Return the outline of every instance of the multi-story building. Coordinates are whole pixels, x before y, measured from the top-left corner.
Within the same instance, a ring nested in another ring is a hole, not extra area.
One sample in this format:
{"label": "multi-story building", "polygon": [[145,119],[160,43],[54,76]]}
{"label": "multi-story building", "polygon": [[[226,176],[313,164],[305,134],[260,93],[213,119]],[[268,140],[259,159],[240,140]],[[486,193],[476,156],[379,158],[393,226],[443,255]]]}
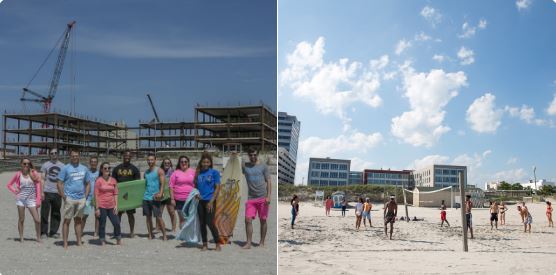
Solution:
{"label": "multi-story building", "polygon": [[325,186],[343,186],[348,185],[349,181],[350,168],[351,160],[347,160],[326,158],[310,158],[309,164],[308,179],[308,185]]}
{"label": "multi-story building", "polygon": [[365,169],[363,173],[363,184],[382,184],[402,186],[412,189],[414,187],[414,183],[411,170],[387,170],[379,169]]}
{"label": "multi-story building", "polygon": [[279,147],[278,152],[279,161],[278,162],[279,169],[278,170],[278,183],[294,184],[295,176],[295,161],[291,160],[289,152],[285,148]]}
{"label": "multi-story building", "polygon": [[354,171],[350,171],[349,174],[349,180],[348,184],[352,185],[353,184],[363,184],[363,172]]}
{"label": "multi-story building", "polygon": [[536,182],[536,185],[534,180],[529,180],[528,182],[522,183],[520,184],[525,188],[529,187],[534,190],[539,190],[544,186],[551,186],[555,187],[556,185],[556,183],[554,182],[549,181],[545,179],[541,179]]}
{"label": "multi-story building", "polygon": [[434,164],[435,165],[430,165],[412,172],[415,187],[438,187],[459,186],[459,172],[463,172],[464,176],[464,186],[468,187],[467,186],[467,166],[444,165],[440,165]]}
{"label": "multi-story building", "polygon": [[[300,128],[300,123],[295,116],[289,115],[285,112],[279,112],[278,117],[278,147],[285,149],[279,153],[279,169],[280,171],[284,166],[284,170],[279,172],[279,183],[293,183],[293,179],[295,179],[295,171],[297,156],[298,144]],[[284,161],[283,165],[280,163],[280,162]],[[285,152],[288,156],[283,155]],[[280,180],[280,176],[282,176],[282,180]]]}

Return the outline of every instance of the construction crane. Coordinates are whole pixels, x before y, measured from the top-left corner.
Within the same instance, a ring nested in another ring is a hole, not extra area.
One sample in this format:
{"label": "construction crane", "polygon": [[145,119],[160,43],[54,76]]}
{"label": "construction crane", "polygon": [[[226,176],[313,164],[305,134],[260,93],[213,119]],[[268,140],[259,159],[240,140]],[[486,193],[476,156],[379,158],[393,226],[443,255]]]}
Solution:
{"label": "construction crane", "polygon": [[[154,114],[156,122],[157,123],[160,123],[160,120],[158,116],[157,112],[155,108],[151,97],[150,94],[147,94],[148,99]],[[161,133],[161,137],[164,138],[164,133],[163,129],[160,129]],[[166,147],[169,147],[168,141],[164,140]],[[156,132],[156,124],[155,125],[155,130]],[[155,137],[156,137],[156,133],[155,132]],[[155,145],[156,147],[156,144]]]}
{"label": "construction crane", "polygon": [[[56,94],[64,63],[70,40],[72,30],[76,22],[77,21],[71,21],[67,26],[62,36],[58,41],[45,60],[41,65],[31,80],[23,90],[21,101],[34,102],[41,104],[45,113],[50,112],[50,108],[53,100]],[[28,88],[31,83],[37,75],[48,59],[54,50],[61,42],[60,49],[52,78],[47,96],[44,96],[37,92],[33,91]],[[29,95],[35,98],[30,98],[26,97],[28,95]]]}

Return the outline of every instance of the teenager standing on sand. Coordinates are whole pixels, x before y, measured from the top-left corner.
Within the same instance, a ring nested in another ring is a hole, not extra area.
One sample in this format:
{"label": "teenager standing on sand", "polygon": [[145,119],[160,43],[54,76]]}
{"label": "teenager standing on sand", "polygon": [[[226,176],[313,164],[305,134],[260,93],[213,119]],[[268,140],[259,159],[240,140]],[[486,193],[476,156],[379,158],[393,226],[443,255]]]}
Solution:
{"label": "teenager standing on sand", "polygon": [[325,201],[325,212],[326,216],[330,216],[330,211],[333,205],[333,199],[332,201],[331,196],[328,196],[326,200]]}
{"label": "teenager standing on sand", "polygon": [[94,208],[91,204],[92,200],[94,196],[94,188],[96,180],[99,176],[99,172],[97,168],[98,166],[98,158],[94,156],[89,159],[89,170],[90,178],[89,182],[90,186],[90,191],[88,196],[86,200],[86,204],[84,210],[84,214],[82,224],[82,234],[84,234],[84,230],[88,216],[91,215],[95,216],[95,222],[94,237],[97,238],[98,234],[99,221],[95,214]]}
{"label": "teenager standing on sand", "polygon": [[[64,166],[64,164],[58,160],[58,151],[55,147],[49,150],[49,156],[50,160],[44,163],[41,167],[42,180],[43,184],[41,189],[43,192],[42,196],[43,200],[40,210],[41,222],[41,237],[44,238],[50,237],[55,238],[59,238],[59,234],[58,232],[61,220],[61,213],[60,211],[62,203],[62,199],[58,192],[57,185],[58,175]],[[49,216],[50,218],[50,225],[49,222]]]}
{"label": "teenager standing on sand", "polygon": [[251,247],[253,228],[252,222],[256,217],[258,212],[260,224],[260,231],[261,237],[259,245],[264,246],[267,229],[267,219],[271,201],[271,180],[268,169],[268,166],[258,160],[258,151],[253,148],[249,148],[248,151],[249,162],[242,165],[242,171],[246,178],[248,190],[248,199],[245,204],[245,215],[246,233],[247,241],[243,248],[248,249]]}
{"label": "teenager standing on sand", "polygon": [[362,217],[365,228],[366,226],[366,219],[368,219],[370,227],[372,227],[371,218],[371,213],[372,205],[369,198],[366,198],[366,200],[364,204],[363,203],[363,208]]}
{"label": "teenager standing on sand", "polygon": [[[161,215],[163,215],[165,207],[168,211],[168,215],[169,214],[172,227],[172,232],[176,233],[176,216],[175,205],[171,204],[171,198],[169,197],[165,197],[161,202]],[[166,182],[169,182],[169,177],[173,174],[174,170],[171,160],[168,158],[164,158],[160,166],[163,170],[165,174]],[[157,229],[161,230],[160,228]]]}
{"label": "teenager standing on sand", "polygon": [[77,246],[81,246],[82,226],[82,220],[86,199],[90,191],[90,178],[89,169],[83,165],[79,163],[79,152],[73,149],[70,153],[70,164],[67,164],[60,172],[58,179],[58,189],[63,201],[64,216],[63,227],[63,245],[66,250],[68,247],[68,243],[69,227],[72,219],[74,219],[74,228],[77,242]]}
{"label": "teenager standing on sand", "polygon": [[12,192],[16,197],[16,204],[19,218],[18,221],[18,229],[20,240],[20,242],[23,242],[23,234],[25,214],[25,208],[28,208],[31,215],[35,223],[36,239],[37,242],[41,243],[41,234],[40,221],[38,212],[38,208],[40,207],[42,197],[40,176],[38,174],[34,169],[32,163],[29,159],[25,158],[20,161],[21,169],[14,176],[7,185],[8,190]]}
{"label": "teenager standing on sand", "polygon": [[443,227],[444,222],[446,222],[449,228],[450,225],[448,221],[447,220],[447,214],[446,210],[447,208],[444,200],[442,200],[440,210],[441,208],[441,227]]}
{"label": "teenager standing on sand", "polygon": [[342,206],[342,217],[345,217],[345,215],[347,207],[347,203],[345,197],[342,197],[341,208]]}
{"label": "teenager standing on sand", "polygon": [[390,240],[392,239],[393,227],[397,214],[397,211],[398,207],[394,196],[391,196],[389,202],[385,205],[384,210],[384,223],[385,235],[388,236],[387,231],[387,226],[389,222],[390,224]]}
{"label": "teenager standing on sand", "polygon": [[202,250],[208,250],[207,229],[207,225],[211,231],[216,247],[217,252],[221,250],[218,230],[217,229],[214,223],[214,215],[216,206],[216,202],[220,189],[220,176],[219,172],[213,169],[213,162],[212,158],[208,153],[204,153],[201,157],[196,169],[195,184],[196,189],[199,190],[200,195],[200,199],[198,207],[198,216],[200,221],[202,242],[203,241]]}
{"label": "teenager standing on sand", "polygon": [[493,221],[495,226],[497,230],[498,221],[498,217],[499,207],[497,202],[495,202],[491,201],[490,204],[489,210],[490,214],[490,218],[491,230],[493,229]]}
{"label": "teenager standing on sand", "polygon": [[105,238],[106,218],[108,217],[114,229],[114,237],[116,238],[118,246],[122,244],[121,237],[121,230],[119,217],[117,216],[117,212],[118,204],[117,206],[118,189],[116,180],[110,176],[110,166],[108,162],[103,162],[100,167],[100,172],[101,176],[97,178],[95,185],[94,192],[96,203],[96,208],[95,215],[99,221],[99,240],[101,241],[101,245],[105,246]]}
{"label": "teenager standing on sand", "polygon": [[530,234],[531,232],[532,217],[531,215],[527,208],[527,207],[524,206],[524,202],[523,205],[523,206],[517,209],[520,209],[520,213],[522,217],[524,226],[524,232],[527,232],[527,228]]}
{"label": "teenager standing on sand", "polygon": [[[131,154],[129,151],[125,151],[122,156],[123,160],[123,163],[115,167],[112,172],[112,177],[119,183],[136,180],[138,180],[141,178],[139,169],[131,163]],[[134,238],[134,231],[135,219],[134,215],[137,211],[135,209],[131,209],[126,211],[125,212],[127,214],[130,230],[130,238]],[[119,212],[118,213],[119,221],[123,220],[121,218],[124,212]]]}
{"label": "teenager standing on sand", "polygon": [[148,231],[148,240],[154,239],[152,219],[152,216],[154,216],[157,224],[163,235],[163,241],[167,240],[164,221],[162,220],[161,205],[160,199],[162,198],[165,181],[165,175],[163,169],[156,167],[156,158],[153,154],[149,154],[147,158],[147,163],[149,167],[144,175],[146,186],[142,204],[143,214],[146,218],[146,223]]}
{"label": "teenager standing on sand", "polygon": [[294,194],[292,199],[290,203],[292,207],[291,211],[292,217],[291,224],[291,228],[294,229],[294,226],[296,218],[299,212],[299,201],[298,196]]}
{"label": "teenager standing on sand", "polygon": [[181,229],[185,221],[182,211],[184,205],[190,193],[195,187],[194,181],[195,175],[195,169],[190,168],[190,159],[186,156],[180,156],[178,159],[178,163],[175,170],[170,177],[169,184],[171,203],[177,211],[179,219],[179,228]]}
{"label": "teenager standing on sand", "polygon": [[474,238],[473,233],[472,220],[472,216],[471,212],[472,208],[471,195],[466,195],[465,206],[465,211],[467,224],[467,228],[470,232],[471,236],[470,238],[472,239]]}
{"label": "teenager standing on sand", "polygon": [[355,222],[356,231],[357,230],[359,230],[361,222],[363,209],[363,198],[359,198],[358,202],[355,207],[356,224]]}
{"label": "teenager standing on sand", "polygon": [[501,225],[505,225],[505,213],[508,209],[505,204],[505,202],[501,202],[500,206],[499,207],[499,211],[500,223]]}
{"label": "teenager standing on sand", "polygon": [[554,227],[553,221],[552,218],[552,211],[553,213],[552,203],[550,201],[546,201],[547,207],[546,214],[548,221],[548,226],[550,227]]}

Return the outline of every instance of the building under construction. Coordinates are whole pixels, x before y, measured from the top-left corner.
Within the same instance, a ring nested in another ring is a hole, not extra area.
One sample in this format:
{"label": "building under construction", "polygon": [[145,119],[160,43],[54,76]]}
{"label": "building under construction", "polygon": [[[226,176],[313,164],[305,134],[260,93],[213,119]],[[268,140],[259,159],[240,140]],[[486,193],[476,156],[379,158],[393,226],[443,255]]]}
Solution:
{"label": "building under construction", "polygon": [[276,115],[271,109],[264,105],[255,106],[219,107],[195,107],[195,122],[159,122],[139,123],[139,127],[128,127],[126,123],[109,123],[85,117],[59,113],[44,113],[28,114],[4,113],[3,118],[3,157],[46,154],[48,148],[58,148],[62,154],[66,153],[71,149],[76,149],[86,155],[92,154],[101,155],[118,154],[126,150],[146,153],[151,151],[232,150],[240,151],[252,146],[264,151],[276,151]]}

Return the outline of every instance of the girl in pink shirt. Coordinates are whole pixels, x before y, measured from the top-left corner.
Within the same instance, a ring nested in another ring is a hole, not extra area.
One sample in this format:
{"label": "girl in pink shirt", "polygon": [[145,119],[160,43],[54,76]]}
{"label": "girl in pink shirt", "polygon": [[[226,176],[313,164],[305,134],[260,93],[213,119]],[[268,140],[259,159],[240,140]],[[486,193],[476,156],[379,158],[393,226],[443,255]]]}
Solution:
{"label": "girl in pink shirt", "polygon": [[190,168],[189,163],[189,158],[186,156],[179,156],[178,163],[176,169],[172,174],[169,181],[169,185],[171,200],[171,204],[174,205],[179,215],[180,224],[180,228],[182,228],[185,221],[184,215],[183,217],[182,213],[182,209],[191,191],[195,187],[194,182],[195,173],[195,169]]}
{"label": "girl in pink shirt", "polygon": [[41,243],[40,234],[40,221],[38,212],[41,202],[41,183],[39,175],[36,173],[30,160],[25,158],[20,161],[21,166],[21,170],[17,172],[7,185],[7,187],[16,197],[16,203],[19,217],[18,224],[18,229],[20,238],[20,242],[23,242],[23,234],[25,214],[25,208],[28,208],[34,220],[37,239],[37,242]]}
{"label": "girl in pink shirt", "polygon": [[108,217],[113,225],[115,237],[118,245],[122,245],[121,236],[121,230],[119,218],[117,214],[118,208],[117,202],[118,192],[117,183],[115,179],[110,176],[111,168],[109,162],[103,162],[100,167],[99,176],[95,182],[94,193],[94,197],[96,201],[96,215],[99,219],[99,239],[102,245],[105,246],[105,236],[106,218]]}

